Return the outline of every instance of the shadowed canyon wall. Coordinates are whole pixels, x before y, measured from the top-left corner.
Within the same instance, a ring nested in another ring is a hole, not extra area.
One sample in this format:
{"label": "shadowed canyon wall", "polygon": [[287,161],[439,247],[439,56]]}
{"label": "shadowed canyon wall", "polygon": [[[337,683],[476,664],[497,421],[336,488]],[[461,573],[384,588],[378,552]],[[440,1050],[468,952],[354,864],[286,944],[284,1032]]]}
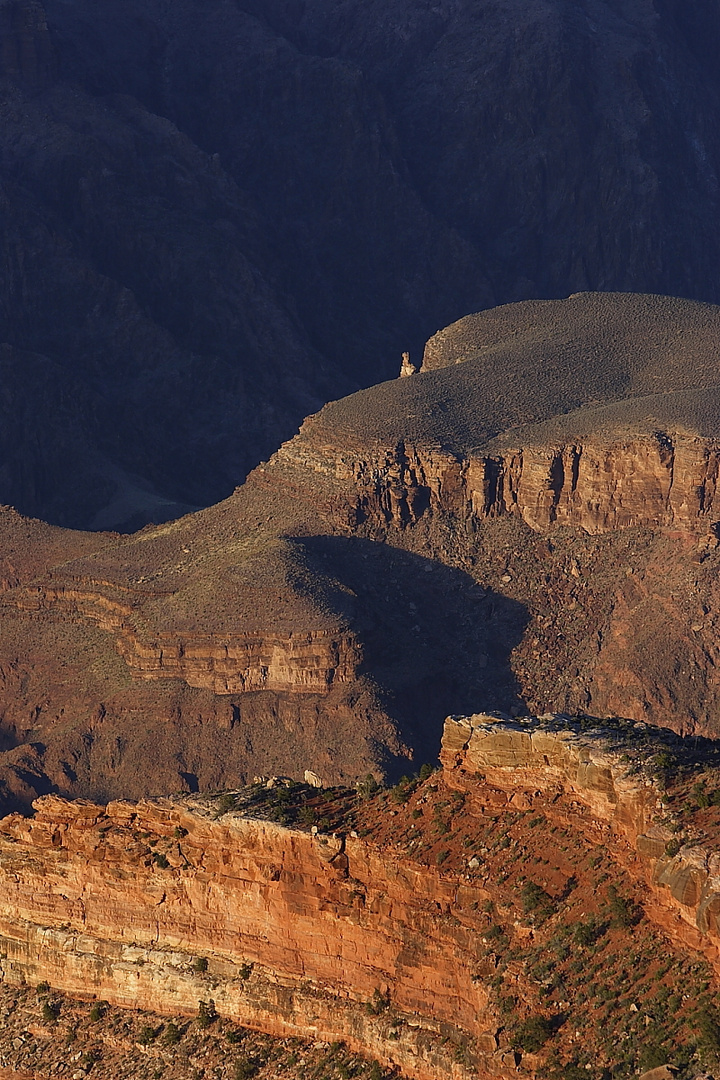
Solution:
{"label": "shadowed canyon wall", "polygon": [[324,402],[396,374],[404,350],[417,362],[427,336],[468,312],[519,299],[563,296],[584,289],[658,292],[717,302],[719,147],[716,119],[720,90],[710,42],[717,40],[712,2],[690,15],[672,0],[590,1],[580,8],[557,1],[506,0],[480,8],[471,0],[391,3],[197,0],[107,0],[100,11],[92,0],[4,0],[0,6],[0,207],[6,226],[0,239],[0,364],[5,390],[0,437],[0,498],[27,513],[70,527],[133,529],[218,500]]}

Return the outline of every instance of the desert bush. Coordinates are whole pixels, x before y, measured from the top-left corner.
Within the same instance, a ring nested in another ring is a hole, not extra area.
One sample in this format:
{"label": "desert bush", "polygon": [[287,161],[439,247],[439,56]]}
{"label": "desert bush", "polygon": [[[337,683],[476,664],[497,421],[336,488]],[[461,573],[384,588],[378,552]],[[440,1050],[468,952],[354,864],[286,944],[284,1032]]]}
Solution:
{"label": "desert bush", "polygon": [[224,793],[218,800],[216,807],[216,816],[219,816],[235,809],[237,804],[236,797],[229,793]]}
{"label": "desert bush", "polygon": [[390,1005],[390,998],[389,989],[382,993],[377,987],[373,993],[372,1000],[366,1004],[366,1010],[369,1015],[377,1016],[388,1010]]}
{"label": "desert bush", "polygon": [[626,929],[636,925],[639,920],[639,913],[633,902],[621,896],[613,885],[609,885],[607,890],[607,894],[611,916],[611,925],[615,928],[622,929]]}
{"label": "desert bush", "polygon": [[516,1030],[514,1042],[519,1048],[530,1053],[536,1052],[546,1043],[553,1033],[553,1027],[551,1021],[546,1017],[539,1015],[528,1017]]}
{"label": "desert bush", "polygon": [[249,1057],[245,1057],[238,1059],[235,1063],[234,1072],[235,1080],[249,1080],[256,1075],[260,1070],[262,1063],[256,1059]]}
{"label": "desert bush", "polygon": [[363,779],[357,781],[356,785],[356,789],[361,798],[368,799],[378,791],[380,787],[375,777],[372,773],[367,773]]}
{"label": "desert bush", "polygon": [[208,968],[208,960],[204,957],[196,957],[193,962],[192,967],[195,972],[202,973],[206,972]]}
{"label": "desert bush", "polygon": [[650,1042],[641,1049],[639,1057],[639,1065],[642,1071],[646,1071],[667,1064],[668,1060],[668,1054],[657,1042]]}
{"label": "desert bush", "polygon": [[592,917],[585,923],[577,923],[573,931],[573,940],[579,945],[586,948],[594,945],[603,934],[606,928],[604,924],[598,922]]}
{"label": "desert bush", "polygon": [[214,1002],[211,998],[208,1002],[201,1000],[198,1005],[198,1011],[197,1024],[202,1029],[207,1029],[217,1018],[217,1014]]}
{"label": "desert bush", "polygon": [[521,890],[521,899],[523,911],[526,915],[533,913],[544,919],[553,913],[556,907],[555,901],[543,888],[533,881],[526,881]]}
{"label": "desert bush", "polygon": [[163,1035],[163,1042],[168,1046],[172,1046],[176,1045],[181,1041],[182,1033],[179,1027],[173,1022],[168,1022],[165,1027]]}
{"label": "desert bush", "polygon": [[706,1009],[701,1009],[696,1016],[696,1024],[700,1045],[709,1050],[716,1052],[720,1052],[720,1025],[716,1014]]}
{"label": "desert bush", "polygon": [[42,1019],[45,1024],[56,1024],[60,1011],[58,1003],[51,1003],[47,1001],[43,1004],[42,1011]]}

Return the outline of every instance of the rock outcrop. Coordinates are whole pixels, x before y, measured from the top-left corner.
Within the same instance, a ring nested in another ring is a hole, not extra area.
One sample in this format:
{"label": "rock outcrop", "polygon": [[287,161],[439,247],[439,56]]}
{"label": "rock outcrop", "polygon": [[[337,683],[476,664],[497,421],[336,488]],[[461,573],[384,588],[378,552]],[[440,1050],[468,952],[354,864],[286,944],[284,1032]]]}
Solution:
{"label": "rock outcrop", "polygon": [[[211,996],[221,1014],[268,1033],[344,1041],[417,1079],[514,1076],[520,1048],[499,1005],[505,981],[532,1006],[532,981],[522,963],[501,961],[499,939],[512,933],[516,957],[528,946],[533,966],[548,934],[551,944],[568,937],[594,896],[579,853],[598,852],[625,892],[641,890],[645,920],[635,933],[651,956],[653,925],[670,940],[658,951],[691,947],[720,969],[720,881],[714,844],[681,837],[672,851],[666,809],[674,797],[650,774],[653,755],[683,746],[626,723],[593,730],[585,723],[560,717],[511,721],[481,715],[449,718],[444,731],[442,776],[415,791],[411,813],[401,807],[413,792],[407,788],[387,826],[395,840],[376,838],[378,809],[365,837],[345,827],[332,831],[279,825],[255,812],[207,798],[189,796],[102,805],[47,796],[37,801],[32,818],[11,815],[0,822],[0,949],[4,981],[49,982],[56,990],[168,1015],[191,1014]],[[549,893],[536,884],[522,916],[502,884],[512,871],[526,885],[528,857],[515,834],[520,821],[526,844],[539,843],[547,888],[568,836],[573,874]],[[431,843],[439,822],[447,850],[424,863],[414,849],[418,842]],[[462,845],[444,824],[448,805],[465,806]],[[543,1058],[532,1051],[522,1059],[529,1076],[543,1075]],[[528,914],[539,904],[551,905],[541,921]],[[633,907],[620,900],[620,910],[637,921]],[[588,933],[609,933],[596,919]],[[488,912],[507,929],[488,924]]]}
{"label": "rock outcrop", "polygon": [[562,792],[583,804],[590,812],[589,828],[621,837],[627,843],[617,851],[619,860],[631,874],[643,874],[651,892],[644,909],[677,941],[697,948],[720,970],[720,851],[697,841],[683,844],[669,824],[664,789],[652,775],[654,760],[652,740],[629,757],[624,744],[633,742],[632,733],[610,729],[583,730],[579,724],[572,725],[566,718],[525,719],[513,722],[485,715],[464,718],[449,718],[445,725],[441,757],[447,781],[471,792],[479,776],[492,787],[506,792],[510,803],[525,791],[540,791],[553,797]]}
{"label": "rock outcrop", "polygon": [[508,0],[479,14],[470,0],[411,8],[406,0],[393,0],[377,11],[356,0],[342,4],[214,0],[201,19],[192,0],[107,0],[101,11],[92,0],[4,0],[1,9],[0,208],[6,227],[0,240],[2,338],[12,352],[3,373],[5,425],[14,429],[0,444],[8,469],[0,472],[0,499],[63,526],[134,529],[225,497],[239,480],[324,402],[393,375],[402,349],[419,356],[427,336],[468,312],[519,299],[563,296],[581,289],[657,291],[718,303],[718,133],[717,26],[711,3],[690,12],[677,0],[589,1],[581,12],[560,1]]}
{"label": "rock outcrop", "polygon": [[[720,659],[715,612],[720,604],[717,474],[720,450],[719,308],[661,297],[583,294],[559,301],[511,305],[469,317],[439,335],[426,370],[335,402],[318,412],[228,499],[214,507],[130,536],[77,534],[29,523],[6,510],[0,518],[7,556],[1,567],[0,689],[2,747],[48,769],[38,790],[103,799],[121,794],[126,781],[133,796],[239,783],[259,773],[300,776],[307,767],[330,782],[405,771],[407,760],[434,760],[439,744],[439,716],[478,708],[617,715],[714,736],[720,708]],[[163,751],[160,772],[142,767],[140,716]],[[5,789],[26,792],[14,761]]]}
{"label": "rock outcrop", "polygon": [[[485,989],[473,978],[472,903],[484,900],[486,891],[465,885],[459,907],[456,887],[407,864],[387,865],[380,852],[352,837],[340,839],[237,817],[215,820],[179,801],[100,806],[45,797],[30,822],[15,816],[2,821],[2,873],[0,883],[0,933],[3,979],[45,981],[71,993],[82,992],[117,1003],[171,1014],[194,1012],[201,997],[211,995],[221,1013],[275,1034],[305,1034],[328,1040],[339,1038],[400,1065],[406,1074],[422,1080],[453,1072],[452,1049],[468,1032],[479,1033],[492,1025]],[[154,862],[147,838],[168,848],[164,869]],[[372,1003],[388,994],[393,1001],[392,1019]],[[207,958],[207,974],[199,974],[193,962],[198,955]]]}

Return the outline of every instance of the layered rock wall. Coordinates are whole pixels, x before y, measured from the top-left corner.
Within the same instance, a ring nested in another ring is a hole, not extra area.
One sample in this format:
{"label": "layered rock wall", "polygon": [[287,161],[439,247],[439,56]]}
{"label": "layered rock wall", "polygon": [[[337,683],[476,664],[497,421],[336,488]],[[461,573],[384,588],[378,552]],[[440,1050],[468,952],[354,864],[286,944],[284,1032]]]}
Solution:
{"label": "layered rock wall", "polygon": [[[496,453],[456,453],[440,447],[417,446],[402,442],[393,447],[340,448],[314,441],[313,422],[308,423],[306,434],[282,447],[269,466],[260,468],[251,475],[254,483],[277,485],[300,497],[314,498],[325,513],[343,519],[351,527],[366,521],[382,526],[411,526],[427,512],[446,512],[468,522],[510,514],[517,515],[540,533],[559,525],[581,528],[591,534],[632,526],[662,526],[703,531],[719,516],[716,495],[720,449],[714,441],[692,436],[635,435],[624,438],[598,437],[567,444],[507,447]],[[317,477],[322,477],[324,490],[317,491]]]}
{"label": "layered rock wall", "polygon": [[24,611],[35,612],[59,610],[76,619],[87,618],[114,635],[117,647],[135,677],[145,679],[181,678],[190,686],[225,694],[263,690],[307,694],[327,694],[335,683],[352,682],[360,661],[359,650],[353,634],[339,627],[328,630],[299,630],[284,634],[268,632],[224,633],[181,633],[170,631],[150,631],[139,628],[135,609],[147,596],[133,596],[130,589],[119,597],[116,584],[84,582],[68,586],[30,586],[5,595],[5,602]]}
{"label": "layered rock wall", "polygon": [[[0,941],[4,979],[44,981],[72,993],[87,993],[121,1004],[171,1013],[196,1011],[199,999],[213,998],[222,1013],[272,1033],[341,1039],[400,1065],[408,1075],[433,1080],[438,1074],[467,1075],[451,1058],[460,1040],[472,1034],[482,1052],[482,1075],[500,1074],[485,987],[474,977],[480,940],[473,927],[486,890],[402,860],[393,861],[359,839],[317,835],[231,815],[219,820],[170,800],[139,804],[111,803],[106,807],[48,797],[38,800],[33,820],[11,815],[0,825]],[[152,849],[159,841],[167,853],[164,869],[153,858]],[[193,962],[198,955],[207,958],[207,974],[199,974]]]}
{"label": "layered rock wall", "polygon": [[[57,989],[167,1014],[194,1013],[200,1001],[212,998],[222,1014],[272,1034],[341,1039],[420,1080],[507,1077],[515,1073],[515,1056],[498,1045],[498,1023],[487,976],[495,972],[487,950],[487,906],[494,898],[492,881],[462,870],[444,871],[355,835],[319,834],[233,813],[219,815],[212,801],[198,798],[109,803],[106,807],[47,796],[37,801],[34,819],[12,815],[0,822],[0,946],[2,977],[7,981],[49,982]],[[644,913],[676,943],[698,949],[720,970],[720,855],[699,843],[667,848],[673,835],[662,821],[662,791],[602,730],[589,732],[561,719],[510,721],[482,715],[447,720],[443,750],[443,779],[446,787],[498,810],[505,804],[514,815],[539,799],[551,823],[574,829],[606,851],[645,892]]]}
{"label": "layered rock wall", "polygon": [[472,717],[449,718],[445,725],[441,757],[447,782],[471,791],[480,775],[488,784],[505,792],[510,803],[520,790],[539,790],[551,797],[568,794],[591,812],[584,824],[604,844],[611,835],[622,842],[614,847],[616,857],[629,873],[646,881],[649,891],[645,912],[679,942],[699,950],[720,970],[720,852],[700,843],[681,843],[666,823],[661,788],[620,749],[612,746],[612,734],[601,730],[588,733],[531,719],[515,721],[480,714]]}

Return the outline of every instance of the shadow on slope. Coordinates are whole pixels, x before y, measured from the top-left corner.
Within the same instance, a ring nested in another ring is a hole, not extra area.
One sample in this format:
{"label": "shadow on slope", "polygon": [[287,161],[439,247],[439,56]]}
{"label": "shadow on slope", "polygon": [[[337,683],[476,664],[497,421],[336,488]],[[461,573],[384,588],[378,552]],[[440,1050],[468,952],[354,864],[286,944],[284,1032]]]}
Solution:
{"label": "shadow on slope", "polygon": [[352,626],[364,651],[360,674],[370,677],[379,690],[386,711],[399,726],[400,738],[412,748],[416,763],[433,759],[438,755],[444,717],[450,714],[490,709],[509,712],[524,707],[510,661],[512,650],[521,640],[529,618],[525,605],[479,586],[468,573],[406,551],[356,537],[316,536],[295,541],[303,550],[310,576],[296,587],[313,590],[315,603],[336,607],[340,594],[353,600]]}

